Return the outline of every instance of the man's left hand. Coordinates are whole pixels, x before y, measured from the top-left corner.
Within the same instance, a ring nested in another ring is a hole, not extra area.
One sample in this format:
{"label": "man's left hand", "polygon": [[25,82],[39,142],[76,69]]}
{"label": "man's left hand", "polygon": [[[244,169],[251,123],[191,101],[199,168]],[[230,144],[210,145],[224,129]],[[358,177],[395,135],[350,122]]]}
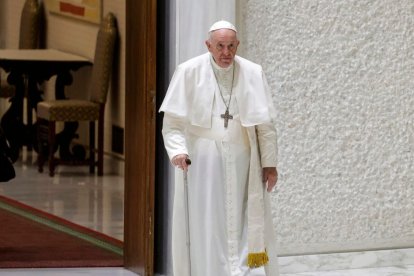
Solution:
{"label": "man's left hand", "polygon": [[263,183],[266,183],[267,181],[267,191],[270,192],[271,192],[276,185],[278,178],[278,173],[276,167],[267,167],[263,168]]}

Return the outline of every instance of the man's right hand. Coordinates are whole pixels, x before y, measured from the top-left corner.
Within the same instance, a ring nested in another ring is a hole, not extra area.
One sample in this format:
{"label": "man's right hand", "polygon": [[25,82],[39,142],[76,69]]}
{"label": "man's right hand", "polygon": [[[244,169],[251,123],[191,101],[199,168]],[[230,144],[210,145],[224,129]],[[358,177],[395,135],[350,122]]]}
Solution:
{"label": "man's right hand", "polygon": [[175,156],[174,156],[171,161],[173,165],[183,170],[187,171],[190,164],[188,164],[186,160],[190,158],[189,157],[187,154],[179,154]]}

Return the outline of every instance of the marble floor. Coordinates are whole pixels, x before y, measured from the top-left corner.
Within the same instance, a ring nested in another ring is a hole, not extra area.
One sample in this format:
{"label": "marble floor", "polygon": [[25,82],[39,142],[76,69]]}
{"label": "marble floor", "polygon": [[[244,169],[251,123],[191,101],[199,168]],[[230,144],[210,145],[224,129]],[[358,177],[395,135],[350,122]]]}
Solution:
{"label": "marble floor", "polygon": [[325,254],[281,257],[279,259],[279,264],[281,272],[283,276],[369,276],[414,276],[414,248],[405,248],[403,249],[395,249],[355,252]]}
{"label": "marble floor", "polygon": [[[105,157],[105,177],[97,177],[89,174],[87,168],[73,167],[58,167],[58,173],[52,178],[46,173],[38,174],[35,164],[35,156],[23,150],[21,159],[15,164],[17,177],[10,182],[0,184],[0,194],[46,212],[50,213],[123,241],[123,236],[124,164],[122,160]],[[324,255],[283,257],[279,257],[280,269],[283,276],[414,276],[414,249],[407,249],[398,251],[370,252],[361,252],[353,254],[335,254],[335,256]],[[96,276],[130,276],[138,275],[123,268],[68,268],[66,269],[0,269],[0,275],[24,276],[22,275],[63,276],[87,275]],[[392,260],[399,256],[398,261],[380,261],[388,259]],[[356,259],[361,265],[355,267]]]}
{"label": "marble floor", "polygon": [[410,266],[396,267],[389,267],[371,268],[361,269],[341,270],[319,271],[313,272],[309,272],[290,274],[281,274],[284,276],[414,276],[414,265]]}
{"label": "marble floor", "polygon": [[[44,173],[38,173],[36,165],[36,155],[23,149],[21,158],[15,164],[16,178],[6,183],[0,183],[0,194],[45,212],[52,214],[123,241],[124,185],[124,162],[118,159],[105,157],[104,168],[104,178],[89,174],[87,167],[72,167],[66,166],[58,167],[56,175],[52,178],[48,175],[46,167]],[[137,274],[122,268],[70,268],[66,269],[0,269],[0,275],[11,275],[15,276],[32,275],[69,276],[80,275],[103,276],[132,276]]]}
{"label": "marble floor", "polygon": [[0,194],[43,211],[60,217],[105,234],[123,241],[123,219],[124,181],[123,172],[124,170],[123,161],[112,158],[106,158],[104,162],[104,177],[99,177],[89,174],[88,167],[84,166],[80,167],[62,166],[58,166],[55,177],[49,177],[47,167],[45,167],[43,173],[38,173],[36,165],[36,156],[30,152],[23,150],[21,158],[15,164],[16,178],[6,183],[0,183]]}

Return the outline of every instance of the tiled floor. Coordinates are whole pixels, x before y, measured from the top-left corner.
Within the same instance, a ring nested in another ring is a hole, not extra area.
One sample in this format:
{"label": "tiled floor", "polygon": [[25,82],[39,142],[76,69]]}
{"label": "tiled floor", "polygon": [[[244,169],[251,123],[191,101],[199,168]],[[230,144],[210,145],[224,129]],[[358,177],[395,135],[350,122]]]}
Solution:
{"label": "tiled floor", "polygon": [[87,166],[78,167],[69,167],[67,166],[57,167],[57,172],[54,177],[49,177],[47,167],[45,167],[43,173],[39,173],[35,164],[35,154],[28,153],[23,151],[22,158],[15,164],[16,178],[9,182],[5,183],[0,183],[0,194],[4,195],[18,201],[43,211],[47,212],[121,240],[123,240],[123,210],[124,190],[123,162],[112,158],[105,158],[104,178],[89,174]]}
{"label": "tiled floor", "polygon": [[[54,178],[49,177],[46,169],[43,174],[39,174],[35,165],[35,158],[29,153],[23,151],[22,158],[15,165],[17,178],[7,183],[0,183],[0,194],[9,197],[33,207],[58,216],[113,237],[123,241],[123,208],[124,192],[123,161],[112,159],[105,159],[105,177],[97,177],[89,175],[87,168],[71,167],[60,167]],[[70,269],[0,269],[0,275],[24,276],[28,275],[41,276],[71,276],[80,275],[103,276],[132,276],[136,274],[122,268],[74,268]],[[336,270],[328,271],[304,272],[292,274],[282,266],[282,276],[414,276],[414,264],[395,267],[381,267],[366,269]],[[280,258],[282,265],[284,258]]]}
{"label": "tiled floor", "polygon": [[0,270],[0,276],[26,276],[28,275],[33,276],[76,276],[80,275],[85,276],[136,276],[137,274],[121,268],[70,268],[66,269],[6,269]]}
{"label": "tiled floor", "polygon": [[340,270],[330,271],[326,271],[308,272],[292,274],[281,274],[284,276],[414,276],[414,265],[408,265],[410,266],[392,267],[370,268],[362,269]]}
{"label": "tiled floor", "polygon": [[[9,182],[0,183],[0,194],[43,211],[50,213],[123,241],[123,221],[124,179],[123,175],[124,167],[124,162],[113,158],[106,158],[105,162],[104,177],[97,177],[89,174],[87,167],[58,167],[55,177],[49,177],[47,167],[44,173],[38,173],[35,163],[35,156],[23,149],[22,158],[15,164],[16,178]],[[136,274],[122,268],[78,268],[76,269],[0,269],[0,275],[24,276],[29,275],[71,276],[78,275],[105,276],[132,276]]]}

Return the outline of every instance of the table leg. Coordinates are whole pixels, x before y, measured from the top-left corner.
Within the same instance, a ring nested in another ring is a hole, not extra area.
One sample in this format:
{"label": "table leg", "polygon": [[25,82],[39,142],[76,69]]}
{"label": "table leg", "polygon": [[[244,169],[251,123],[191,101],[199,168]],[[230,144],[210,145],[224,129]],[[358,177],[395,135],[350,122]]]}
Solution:
{"label": "table leg", "polygon": [[28,75],[27,82],[27,92],[26,96],[27,102],[27,106],[26,110],[27,114],[27,127],[28,131],[31,135],[28,136],[25,142],[29,151],[32,147],[37,148],[36,125],[33,124],[33,110],[36,110],[38,102],[43,101],[41,96],[43,92],[38,89],[37,81],[29,76]]}
{"label": "table leg", "polygon": [[[56,140],[59,146],[59,155],[62,160],[85,160],[85,149],[78,146],[76,147],[76,151],[71,150],[71,141],[75,138],[79,138],[78,134],[76,134],[79,124],[78,122],[65,122],[64,127],[62,131],[56,135]],[[65,86],[72,84],[73,78],[69,71],[58,75],[56,80],[55,95],[56,99],[67,99],[67,98],[64,92]]]}
{"label": "table leg", "polygon": [[7,80],[10,85],[14,85],[16,88],[16,94],[10,100],[11,104],[9,108],[2,117],[0,122],[3,129],[6,137],[9,142],[11,150],[13,162],[19,158],[20,149],[23,145],[25,134],[25,127],[23,121],[23,103],[25,87],[24,82],[24,77],[20,74],[16,74],[10,73]]}
{"label": "table leg", "polygon": [[64,72],[57,75],[55,86],[55,98],[58,99],[65,99],[67,98],[65,94],[65,86],[71,85],[73,81],[73,78],[70,72],[68,71],[66,72]]}

